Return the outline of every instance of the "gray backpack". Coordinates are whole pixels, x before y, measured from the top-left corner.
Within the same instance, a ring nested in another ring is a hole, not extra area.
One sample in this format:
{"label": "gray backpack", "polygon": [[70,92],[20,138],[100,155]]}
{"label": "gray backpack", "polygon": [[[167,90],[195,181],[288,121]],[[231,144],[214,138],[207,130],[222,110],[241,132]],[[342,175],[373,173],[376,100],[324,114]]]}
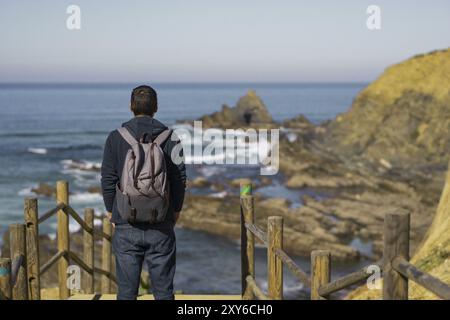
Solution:
{"label": "gray backpack", "polygon": [[118,211],[123,219],[131,223],[147,223],[152,224],[164,221],[166,217],[167,209],[169,202],[169,186],[167,176],[167,171],[165,157],[161,144],[171,135],[172,130],[166,129],[151,142],[145,144],[146,134],[144,134],[138,142],[131,133],[124,126],[117,130],[125,140],[132,147],[127,152],[120,182],[116,187],[116,202]]}

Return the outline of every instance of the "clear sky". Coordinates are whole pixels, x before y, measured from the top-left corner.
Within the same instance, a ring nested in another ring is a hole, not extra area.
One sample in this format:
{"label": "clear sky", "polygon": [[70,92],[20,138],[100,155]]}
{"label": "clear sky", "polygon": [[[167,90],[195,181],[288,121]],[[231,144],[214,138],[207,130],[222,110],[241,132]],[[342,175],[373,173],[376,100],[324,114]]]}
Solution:
{"label": "clear sky", "polygon": [[[450,0],[421,1],[415,0],[316,0],[312,1],[290,0],[228,0],[224,1],[204,0],[91,1],[83,0],[59,1],[39,0],[0,0],[0,82],[40,81],[47,82],[94,82],[98,81],[117,82],[151,81],[156,82],[256,82],[302,82],[371,81],[388,66],[420,53],[450,47]],[[81,30],[71,31],[66,28],[67,8],[71,3],[81,7]],[[371,31],[366,28],[367,8],[371,3],[381,7],[381,30]]]}

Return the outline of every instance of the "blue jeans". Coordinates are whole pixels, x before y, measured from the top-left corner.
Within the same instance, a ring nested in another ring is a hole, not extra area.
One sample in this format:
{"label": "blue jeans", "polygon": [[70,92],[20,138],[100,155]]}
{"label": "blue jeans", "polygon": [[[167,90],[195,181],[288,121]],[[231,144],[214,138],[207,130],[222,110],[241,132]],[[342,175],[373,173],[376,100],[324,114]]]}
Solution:
{"label": "blue jeans", "polygon": [[116,272],[118,289],[117,300],[135,300],[138,294],[141,272],[144,261],[146,261],[151,281],[151,286],[155,299],[162,300],[170,300],[174,299],[173,290],[173,281],[175,272],[176,256],[176,243],[174,229],[172,223],[165,223],[146,227],[139,227],[128,224],[121,224],[116,226],[112,241],[113,248],[116,259]]}

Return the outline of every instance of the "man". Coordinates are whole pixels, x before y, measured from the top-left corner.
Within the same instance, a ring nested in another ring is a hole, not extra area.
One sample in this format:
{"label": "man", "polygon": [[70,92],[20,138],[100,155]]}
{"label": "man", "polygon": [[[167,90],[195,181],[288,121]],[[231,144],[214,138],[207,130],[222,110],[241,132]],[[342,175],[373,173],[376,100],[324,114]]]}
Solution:
{"label": "man", "polygon": [[[107,211],[111,213],[111,221],[115,229],[113,237],[113,249],[116,259],[116,266],[118,290],[117,299],[122,300],[132,300],[136,299],[140,282],[140,276],[143,263],[147,263],[153,293],[156,299],[170,300],[174,298],[173,293],[173,280],[175,272],[175,260],[176,250],[174,226],[178,219],[181,211],[184,199],[186,176],[185,166],[183,162],[176,164],[171,160],[172,150],[176,145],[182,157],[182,147],[177,145],[180,141],[171,137],[167,138],[160,146],[164,154],[169,190],[167,213],[164,220],[156,223],[134,223],[124,219],[117,208],[116,186],[120,181],[127,154],[131,147],[118,130],[111,131],[106,141],[101,171],[101,179],[103,198]],[[157,96],[155,90],[148,86],[139,86],[132,91],[130,108],[135,117],[121,125],[137,140],[145,139],[144,143],[152,142],[164,131],[168,129],[165,125],[153,118],[158,109]]]}

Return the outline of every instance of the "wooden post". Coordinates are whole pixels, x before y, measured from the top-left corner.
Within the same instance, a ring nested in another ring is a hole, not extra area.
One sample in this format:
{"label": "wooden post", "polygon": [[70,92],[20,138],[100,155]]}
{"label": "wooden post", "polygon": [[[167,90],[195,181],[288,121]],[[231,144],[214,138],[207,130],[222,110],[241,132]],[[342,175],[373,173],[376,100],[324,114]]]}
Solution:
{"label": "wooden post", "polygon": [[38,216],[38,202],[36,198],[26,198],[24,206],[24,214],[26,233],[26,255],[27,259],[26,263],[27,269],[27,273],[28,297],[32,300],[40,300],[40,279],[39,270],[40,266],[39,257],[39,239]]}
{"label": "wooden post", "polygon": [[254,224],[254,200],[252,194],[252,183],[246,181],[241,183],[240,188],[241,226],[241,271],[242,293],[242,298],[247,300],[254,299],[253,291],[248,288],[246,279],[249,275],[255,278],[254,242],[255,244],[254,235],[245,227],[245,223]]}
{"label": "wooden post", "polygon": [[321,286],[330,282],[330,252],[323,250],[314,250],[311,254],[311,300],[321,300],[327,298],[319,296],[319,289]]}
{"label": "wooden post", "polygon": [[0,258],[0,300],[11,300],[12,298],[11,277],[11,259],[7,258]]}
{"label": "wooden post", "polygon": [[[66,252],[66,254],[61,257],[58,262],[58,270],[59,292],[60,299],[64,300],[70,297],[70,291],[67,285],[67,275],[69,264],[69,257],[68,253],[70,249],[69,236],[69,217],[67,213],[63,210],[59,210],[57,214],[57,218],[58,222],[57,227],[57,244],[59,252]],[[67,181],[58,181],[56,187],[56,200],[57,204],[62,203],[69,206],[69,187]]]}
{"label": "wooden post", "polygon": [[384,239],[383,262],[383,300],[408,300],[408,279],[396,271],[392,266],[393,259],[400,256],[409,262],[409,249],[410,215],[406,210],[399,209],[393,213],[386,214],[384,225]]}
{"label": "wooden post", "polygon": [[283,300],[283,264],[281,259],[276,255],[275,250],[283,248],[283,218],[279,216],[272,216],[268,218],[268,248],[267,252],[268,264],[268,294],[271,299],[278,300]]}
{"label": "wooden post", "polygon": [[13,262],[21,264],[18,267],[18,271],[16,276],[15,283],[12,288],[12,294],[13,300],[28,300],[27,270],[26,261],[27,261],[26,254],[26,247],[25,228],[25,224],[13,224],[9,226],[10,236],[10,256]]}
{"label": "wooden post", "polygon": [[[84,230],[83,237],[83,255],[84,261],[90,268],[94,269],[94,236],[93,232],[94,228],[94,210],[90,208],[85,209],[85,219],[86,225],[90,227],[92,231],[90,232]],[[95,281],[94,280],[94,272],[90,273],[83,271],[83,288],[85,293],[90,294],[94,293],[95,288],[94,285]]]}
{"label": "wooden post", "polygon": [[[111,243],[109,239],[103,238],[102,257],[102,269],[107,272],[111,274],[111,258],[112,252]],[[101,290],[103,294],[111,293],[111,281],[109,277],[105,275],[102,275],[101,282]],[[103,220],[103,232],[107,235],[111,237],[112,233],[112,226],[109,218],[105,217]]]}

